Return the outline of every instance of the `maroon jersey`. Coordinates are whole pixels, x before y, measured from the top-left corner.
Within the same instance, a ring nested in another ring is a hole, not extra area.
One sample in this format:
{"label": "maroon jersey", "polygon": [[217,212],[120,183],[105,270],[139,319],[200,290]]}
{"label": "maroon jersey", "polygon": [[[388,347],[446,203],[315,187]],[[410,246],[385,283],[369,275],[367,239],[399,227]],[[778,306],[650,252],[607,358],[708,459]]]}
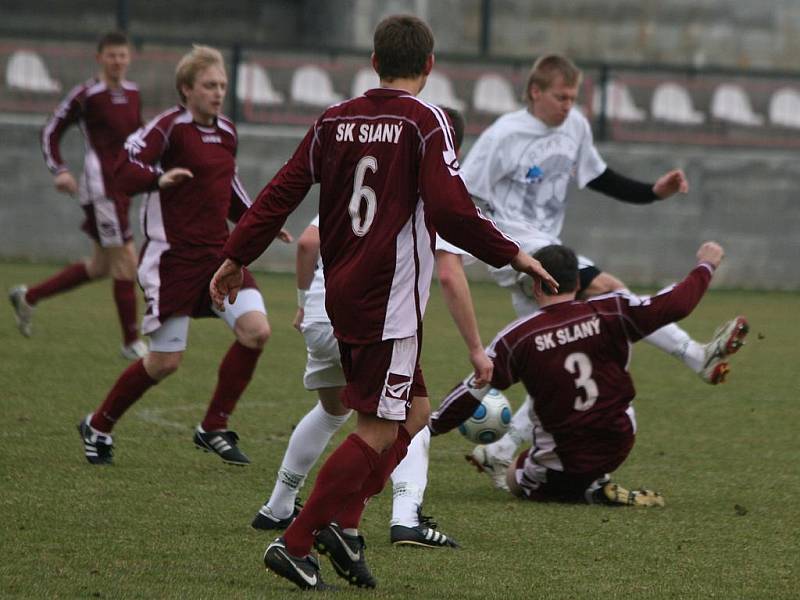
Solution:
{"label": "maroon jersey", "polygon": [[[128,138],[123,155],[116,169],[117,185],[124,193],[131,194],[149,191],[142,205],[142,229],[147,239],[140,258],[139,281],[145,292],[147,307],[143,323],[143,332],[150,333],[172,314],[209,315],[208,282],[222,261],[222,249],[228,237],[227,220],[237,221],[250,205],[250,201],[236,174],[237,133],[233,123],[221,115],[212,126],[203,126],[194,122],[190,111],[181,105],[162,113]],[[163,172],[176,167],[186,168],[193,173],[193,178],[163,190],[158,188],[158,179]]]}
{"label": "maroon jersey", "polygon": [[[617,293],[597,297],[587,301],[572,301],[550,305],[527,317],[515,321],[498,335],[486,351],[495,363],[492,386],[502,390],[521,380],[533,400],[532,415],[535,446],[532,451],[534,461],[551,469],[579,474],[611,472],[622,463],[633,445],[635,425],[630,405],[636,393],[628,369],[632,344],[665,325],[680,320],[689,314],[704,294],[711,278],[712,267],[702,262],[677,286],[649,298]],[[449,405],[452,412],[461,398],[472,397],[463,383],[450,394],[434,417],[434,429],[441,433],[445,428],[435,427],[436,421]]]}
{"label": "maroon jersey", "polygon": [[141,126],[141,108],[138,87],[130,81],[123,81],[118,89],[111,89],[99,79],[93,78],[73,88],[48,120],[42,132],[41,145],[47,166],[54,175],[67,169],[60,154],[60,141],[66,129],[78,122],[84,135],[86,146],[84,170],[88,191],[106,197],[111,197],[114,168],[119,154],[127,137]]}
{"label": "maroon jersey", "polygon": [[357,98],[330,107],[315,123],[288,162],[265,188],[232,234],[224,253],[244,265],[255,259],[273,240],[289,213],[299,204],[313,183],[321,183],[319,206],[321,251],[326,283],[326,309],[338,338],[350,344],[367,344],[415,335],[427,302],[433,266],[433,227],[445,239],[494,266],[508,265],[519,249],[476,210],[462,181],[447,117],[442,110],[398,89],[374,89]]}
{"label": "maroon jersey", "polygon": [[[177,106],[159,115],[130,137],[125,144],[127,153],[116,169],[117,184],[122,191],[129,194],[150,191],[143,206],[143,231],[148,240],[166,243],[172,248],[182,248],[188,252],[210,250],[219,255],[228,237],[227,218],[236,221],[250,205],[250,201],[236,174],[237,133],[233,123],[221,115],[213,126],[203,126],[194,122],[191,114],[184,106]],[[193,172],[193,178],[163,190],[158,189],[158,179],[165,171],[177,167],[185,168]]]}

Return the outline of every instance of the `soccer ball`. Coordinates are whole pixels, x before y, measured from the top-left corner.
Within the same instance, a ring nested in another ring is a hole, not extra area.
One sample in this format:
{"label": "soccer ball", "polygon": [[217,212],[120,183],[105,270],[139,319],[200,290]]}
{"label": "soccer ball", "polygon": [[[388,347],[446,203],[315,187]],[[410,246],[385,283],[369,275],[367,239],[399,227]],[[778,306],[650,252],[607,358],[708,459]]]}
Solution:
{"label": "soccer ball", "polygon": [[461,434],[472,442],[483,444],[492,443],[504,435],[508,429],[512,416],[511,407],[507,398],[499,391],[492,388],[484,398],[471,417],[461,424],[458,429]]}

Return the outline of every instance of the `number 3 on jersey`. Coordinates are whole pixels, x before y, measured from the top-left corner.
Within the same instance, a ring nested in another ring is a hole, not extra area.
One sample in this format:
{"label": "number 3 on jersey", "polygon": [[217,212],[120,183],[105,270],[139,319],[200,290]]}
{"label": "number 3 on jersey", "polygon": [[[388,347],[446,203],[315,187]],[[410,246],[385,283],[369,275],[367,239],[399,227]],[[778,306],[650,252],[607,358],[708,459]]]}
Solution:
{"label": "number 3 on jersey", "polygon": [[[368,169],[373,173],[377,172],[378,164],[375,157],[368,155],[361,158],[356,166],[354,180],[353,191],[348,208],[351,219],[352,229],[356,236],[363,237],[370,229],[375,216],[377,205],[377,199],[374,189],[364,185],[364,178]],[[362,211],[362,200],[366,205]]]}
{"label": "number 3 on jersey", "polygon": [[585,399],[576,396],[574,404],[574,409],[578,411],[588,411],[595,403],[599,394],[597,383],[591,378],[592,370],[592,364],[590,358],[584,353],[577,352],[569,355],[565,360],[564,367],[569,373],[576,376],[575,381],[575,386],[577,390],[584,389]]}

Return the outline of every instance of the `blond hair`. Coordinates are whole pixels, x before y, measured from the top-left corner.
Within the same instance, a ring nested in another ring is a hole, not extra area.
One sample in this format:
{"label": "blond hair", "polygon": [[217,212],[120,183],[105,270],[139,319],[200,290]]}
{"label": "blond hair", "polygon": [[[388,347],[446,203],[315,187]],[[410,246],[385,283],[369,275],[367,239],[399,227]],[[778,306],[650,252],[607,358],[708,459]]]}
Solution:
{"label": "blond hair", "polygon": [[522,99],[527,102],[531,100],[530,90],[533,85],[543,91],[548,89],[558,75],[562,75],[565,85],[572,87],[579,86],[582,80],[582,72],[571,60],[564,56],[559,54],[549,54],[541,57],[535,61],[529,74],[526,86],[524,90]]}
{"label": "blond hair", "polygon": [[184,86],[191,87],[193,86],[198,73],[212,66],[218,66],[225,73],[225,66],[224,59],[220,51],[210,46],[200,45],[195,44],[190,52],[183,56],[176,67],[175,76],[175,80],[176,88],[182,102],[186,100],[181,88]]}

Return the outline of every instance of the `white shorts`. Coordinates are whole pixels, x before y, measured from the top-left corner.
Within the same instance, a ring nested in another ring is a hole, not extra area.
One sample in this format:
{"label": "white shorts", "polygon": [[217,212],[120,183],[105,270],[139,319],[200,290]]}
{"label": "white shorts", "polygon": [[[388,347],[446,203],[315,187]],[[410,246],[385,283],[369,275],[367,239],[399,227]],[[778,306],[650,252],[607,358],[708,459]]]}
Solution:
{"label": "white shorts", "polygon": [[303,323],[302,331],[307,347],[307,362],[303,380],[305,388],[309,390],[316,390],[326,388],[343,387],[346,383],[342,367],[338,344],[333,332],[331,324],[326,322]]}
{"label": "white shorts", "polygon": [[[149,334],[150,340],[149,351],[162,352],[180,352],[186,349],[188,341],[189,324],[191,317],[187,315],[169,317],[159,328]],[[239,291],[235,304],[230,304],[226,297],[224,305],[226,310],[220,311],[212,307],[213,312],[218,316],[233,330],[239,317],[250,312],[258,312],[266,315],[266,309],[261,293],[257,289],[250,288]]]}

